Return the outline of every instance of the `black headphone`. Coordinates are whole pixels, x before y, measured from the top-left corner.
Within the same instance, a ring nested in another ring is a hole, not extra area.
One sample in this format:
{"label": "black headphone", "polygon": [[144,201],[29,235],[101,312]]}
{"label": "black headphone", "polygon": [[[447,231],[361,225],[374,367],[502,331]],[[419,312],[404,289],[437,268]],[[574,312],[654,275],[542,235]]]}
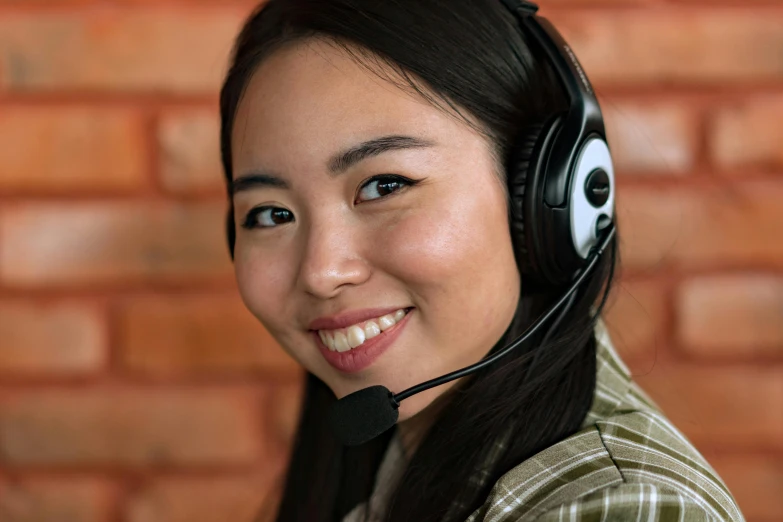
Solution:
{"label": "black headphone", "polygon": [[548,20],[537,15],[538,6],[525,0],[500,0],[517,18],[521,30],[541,49],[556,74],[570,102],[567,112],[555,115],[542,124],[532,125],[525,129],[516,144],[507,168],[510,201],[509,218],[517,263],[526,282],[546,287],[559,286],[570,281],[575,273],[585,266],[591,248],[597,244],[603,232],[612,222],[614,214],[614,171],[600,108],[591,85],[571,48]]}
{"label": "black headphone", "polygon": [[[570,47],[548,20],[537,15],[538,5],[524,0],[501,0],[517,19],[521,30],[539,46],[556,74],[570,102],[567,112],[555,115],[542,124],[531,125],[524,130],[513,148],[507,169],[509,197],[509,222],[516,260],[528,288],[555,287],[569,282],[577,271],[586,265],[590,249],[597,244],[602,231],[612,223],[614,211],[614,169],[606,139],[602,114],[590,83]],[[226,230],[230,254],[233,260],[235,240],[235,228],[232,208],[228,210]]]}

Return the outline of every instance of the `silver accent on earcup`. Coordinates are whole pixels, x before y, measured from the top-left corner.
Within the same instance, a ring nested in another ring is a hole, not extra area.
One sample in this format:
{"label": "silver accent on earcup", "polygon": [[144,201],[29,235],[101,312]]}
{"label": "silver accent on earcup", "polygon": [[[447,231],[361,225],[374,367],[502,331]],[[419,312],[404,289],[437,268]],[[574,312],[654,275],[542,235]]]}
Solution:
{"label": "silver accent on earcup", "polygon": [[[593,137],[585,141],[578,156],[573,179],[570,189],[570,219],[572,240],[576,252],[581,258],[586,259],[590,250],[597,242],[596,225],[600,216],[604,215],[614,219],[614,207],[616,187],[614,169],[609,149],[605,141],[597,137]],[[601,168],[608,174],[610,191],[608,199],[602,206],[597,208],[591,204],[585,192],[585,183],[589,174],[597,168]]]}

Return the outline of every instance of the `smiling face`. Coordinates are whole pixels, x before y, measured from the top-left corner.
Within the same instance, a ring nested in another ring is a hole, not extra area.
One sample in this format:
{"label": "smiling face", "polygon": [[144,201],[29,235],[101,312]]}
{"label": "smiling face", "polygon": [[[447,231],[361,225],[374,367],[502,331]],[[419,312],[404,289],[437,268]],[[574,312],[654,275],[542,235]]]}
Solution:
{"label": "smiling face", "polygon": [[[327,384],[338,398],[370,385],[382,384],[394,392],[474,363],[484,357],[508,327],[518,303],[520,282],[509,233],[505,197],[488,141],[464,123],[358,66],[344,51],[318,39],[279,50],[265,60],[251,79],[237,109],[232,138],[232,163],[237,188],[233,197],[236,227],[235,272],[243,302],[293,358]],[[453,381],[402,401],[399,420],[411,418],[457,382]],[[326,317],[340,320],[312,324],[314,320]],[[322,343],[338,343],[334,352]],[[376,315],[388,315],[385,319],[370,321]]]}

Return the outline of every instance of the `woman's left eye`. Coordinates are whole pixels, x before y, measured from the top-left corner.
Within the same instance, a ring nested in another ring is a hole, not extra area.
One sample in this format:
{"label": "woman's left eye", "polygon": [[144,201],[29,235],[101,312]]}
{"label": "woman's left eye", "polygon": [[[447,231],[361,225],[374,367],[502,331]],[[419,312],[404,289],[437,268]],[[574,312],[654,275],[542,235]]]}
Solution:
{"label": "woman's left eye", "polygon": [[370,179],[361,186],[359,191],[360,195],[364,193],[364,197],[360,197],[359,200],[363,201],[376,199],[387,196],[403,188],[415,185],[419,182],[397,175],[379,175]]}

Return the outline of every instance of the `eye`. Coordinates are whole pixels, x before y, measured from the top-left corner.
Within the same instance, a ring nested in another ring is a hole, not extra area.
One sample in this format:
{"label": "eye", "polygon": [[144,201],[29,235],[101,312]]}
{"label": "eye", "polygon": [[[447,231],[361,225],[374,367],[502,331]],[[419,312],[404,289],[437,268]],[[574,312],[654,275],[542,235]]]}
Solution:
{"label": "eye", "polygon": [[359,193],[366,195],[361,199],[362,201],[378,199],[387,196],[403,188],[415,185],[420,182],[397,175],[381,175],[372,177],[360,187]]}
{"label": "eye", "polygon": [[249,211],[241,227],[248,229],[261,228],[272,228],[293,220],[293,214],[287,209],[276,207],[263,206],[252,209]]}

